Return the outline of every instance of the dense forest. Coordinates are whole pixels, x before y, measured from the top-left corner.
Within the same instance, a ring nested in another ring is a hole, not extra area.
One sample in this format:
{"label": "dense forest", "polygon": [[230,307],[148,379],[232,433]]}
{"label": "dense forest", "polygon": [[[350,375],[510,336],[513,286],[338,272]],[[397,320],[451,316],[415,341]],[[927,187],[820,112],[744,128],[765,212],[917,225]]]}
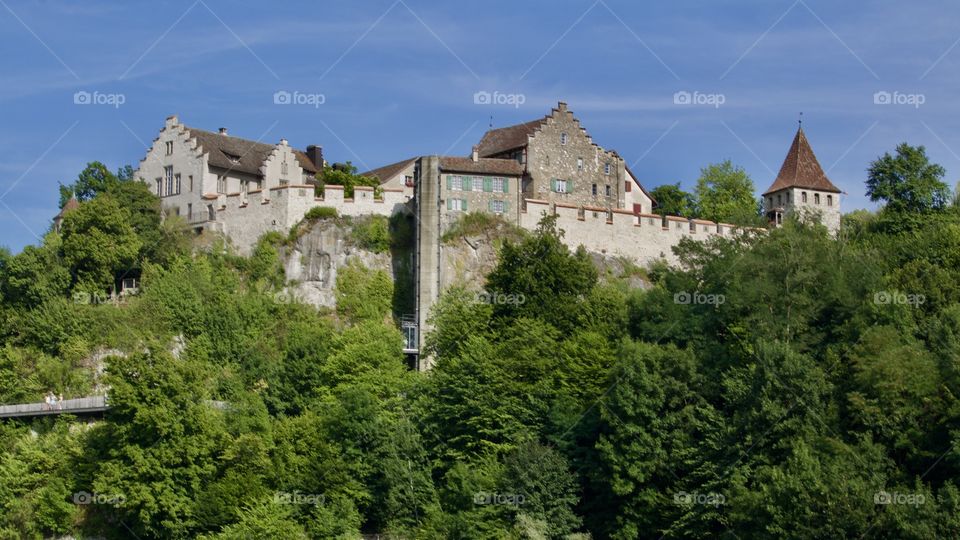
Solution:
{"label": "dense forest", "polygon": [[[362,533],[391,538],[930,538],[960,536],[960,212],[942,181],[943,170],[927,161],[922,149],[904,146],[872,163],[866,188],[882,209],[847,214],[838,238],[816,223],[791,220],[780,228],[681,244],[679,265],[636,269],[647,286],[634,288],[599,269],[589,254],[568,248],[554,222],[546,216],[538,229],[503,241],[484,293],[461,288],[447,290],[433,313],[428,343],[436,366],[426,374],[409,370],[394,312],[394,283],[387,274],[352,264],[339,271],[336,310],[316,309],[284,294],[283,235],[266,235],[250,257],[239,257],[217,239],[194,238],[174,216],[162,220],[159,201],[142,185],[93,163],[69,189],[82,203],[37,245],[0,257],[3,349],[0,353],[0,403],[38,401],[50,390],[73,398],[109,389],[110,409],[101,420],[65,417],[0,422],[0,538],[40,538],[66,535],[114,538],[356,538]],[[140,293],[117,301],[102,294],[134,269],[141,280]],[[394,223],[386,243],[410,240]],[[307,219],[343,219],[319,210]]]}

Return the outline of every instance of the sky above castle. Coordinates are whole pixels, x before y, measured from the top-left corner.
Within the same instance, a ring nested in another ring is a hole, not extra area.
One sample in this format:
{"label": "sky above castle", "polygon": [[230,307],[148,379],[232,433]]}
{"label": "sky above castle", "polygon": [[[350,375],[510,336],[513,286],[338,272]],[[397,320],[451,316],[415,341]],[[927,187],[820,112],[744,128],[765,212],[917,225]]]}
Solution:
{"label": "sky above castle", "polygon": [[946,167],[951,186],[960,178],[960,117],[955,89],[960,65],[960,3],[942,0],[911,4],[896,1],[834,2],[823,0],[638,2],[613,0],[444,2],[410,0],[315,2],[186,1],[90,2],[0,0],[0,68],[4,74],[0,92],[0,244],[17,251],[38,240],[57,211],[57,182],[70,183],[88,161],[101,160],[112,169],[138,162],[170,113],[193,126],[272,143],[286,137],[293,146],[322,145],[328,161],[353,161],[362,171],[423,153],[467,155],[486,129],[539,118],[564,99],[599,145],[618,151],[647,187],[676,182],[691,190],[702,166],[728,158],[749,171],[759,194],[772,183],[794,135],[801,110],[804,129],[828,176],[845,192],[844,211],[872,207],[863,190],[868,163],[903,141],[926,146],[931,158]]}

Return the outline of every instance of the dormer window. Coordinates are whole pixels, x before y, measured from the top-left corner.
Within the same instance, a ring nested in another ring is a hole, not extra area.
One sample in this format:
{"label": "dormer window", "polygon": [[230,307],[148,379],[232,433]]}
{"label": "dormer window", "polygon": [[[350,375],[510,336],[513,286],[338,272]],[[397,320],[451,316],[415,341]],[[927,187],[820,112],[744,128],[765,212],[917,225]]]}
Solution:
{"label": "dormer window", "polygon": [[562,145],[566,145],[567,143],[568,137],[566,132],[562,132],[560,135],[560,144]]}
{"label": "dormer window", "polygon": [[223,153],[233,164],[237,164],[240,162],[241,156],[229,153],[224,151]]}

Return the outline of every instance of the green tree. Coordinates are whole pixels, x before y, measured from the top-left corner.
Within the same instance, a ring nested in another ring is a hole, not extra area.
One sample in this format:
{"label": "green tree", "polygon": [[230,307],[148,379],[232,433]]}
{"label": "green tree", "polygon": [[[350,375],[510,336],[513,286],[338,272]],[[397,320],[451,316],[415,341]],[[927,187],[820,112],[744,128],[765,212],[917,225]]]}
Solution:
{"label": "green tree", "polygon": [[914,147],[906,143],[897,145],[895,157],[888,152],[872,162],[868,170],[868,178],[866,182],[867,194],[872,201],[881,201],[885,203],[885,209],[897,214],[908,213],[921,213],[943,209],[950,199],[950,189],[942,180],[946,170],[940,165],[931,163],[923,146]]}
{"label": "green tree", "polygon": [[354,188],[357,186],[368,186],[378,189],[380,185],[378,178],[364,176],[357,174],[357,169],[350,161],[343,164],[336,164],[324,167],[322,172],[318,174],[321,187],[327,185],[336,185],[343,186],[345,199],[354,197]]}
{"label": "green tree", "polygon": [[713,221],[740,224],[752,224],[756,222],[757,202],[754,195],[755,187],[749,176],[743,168],[733,165],[730,159],[717,164],[712,164],[702,169],[695,190],[695,194],[699,217]]}
{"label": "green tree", "polygon": [[686,217],[690,218],[697,217],[694,196],[680,188],[680,182],[673,184],[666,184],[658,186],[651,191],[651,195],[656,202],[654,212],[663,215],[670,215]]}
{"label": "green tree", "polygon": [[[60,198],[59,207],[63,207],[70,198],[74,197],[81,202],[90,200],[100,194],[108,191],[117,185],[120,181],[116,175],[110,172],[104,164],[98,161],[87,163],[86,168],[80,172],[76,181],[67,185],[59,184]],[[121,169],[120,173],[127,177],[128,170]]]}
{"label": "green tree", "polygon": [[63,259],[73,278],[75,290],[91,293],[99,293],[113,288],[118,275],[131,269],[137,262],[137,256],[143,243],[130,223],[130,212],[121,206],[114,198],[104,195],[83,204],[64,218],[62,229],[63,242],[61,247]]}

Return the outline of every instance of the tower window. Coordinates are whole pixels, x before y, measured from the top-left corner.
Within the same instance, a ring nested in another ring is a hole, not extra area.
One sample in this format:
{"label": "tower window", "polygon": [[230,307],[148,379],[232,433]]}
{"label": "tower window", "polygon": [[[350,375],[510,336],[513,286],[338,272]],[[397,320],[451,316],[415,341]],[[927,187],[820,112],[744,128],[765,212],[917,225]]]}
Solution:
{"label": "tower window", "polygon": [[607,175],[609,175],[611,171],[611,164],[608,162],[606,162],[604,168],[604,173]]}
{"label": "tower window", "polygon": [[827,206],[833,206],[833,199],[832,195],[827,195]]}
{"label": "tower window", "polygon": [[566,132],[562,132],[560,135],[560,143],[561,145],[565,145],[567,143],[568,137]]}
{"label": "tower window", "polygon": [[167,141],[166,144],[166,155],[170,156],[171,155],[173,154],[173,149],[174,145],[173,141]]}
{"label": "tower window", "polygon": [[592,184],[592,195],[595,196],[596,196],[598,192],[597,185],[598,184]]}
{"label": "tower window", "polygon": [[577,170],[582,172],[583,170],[583,159],[581,158],[577,158]]}

